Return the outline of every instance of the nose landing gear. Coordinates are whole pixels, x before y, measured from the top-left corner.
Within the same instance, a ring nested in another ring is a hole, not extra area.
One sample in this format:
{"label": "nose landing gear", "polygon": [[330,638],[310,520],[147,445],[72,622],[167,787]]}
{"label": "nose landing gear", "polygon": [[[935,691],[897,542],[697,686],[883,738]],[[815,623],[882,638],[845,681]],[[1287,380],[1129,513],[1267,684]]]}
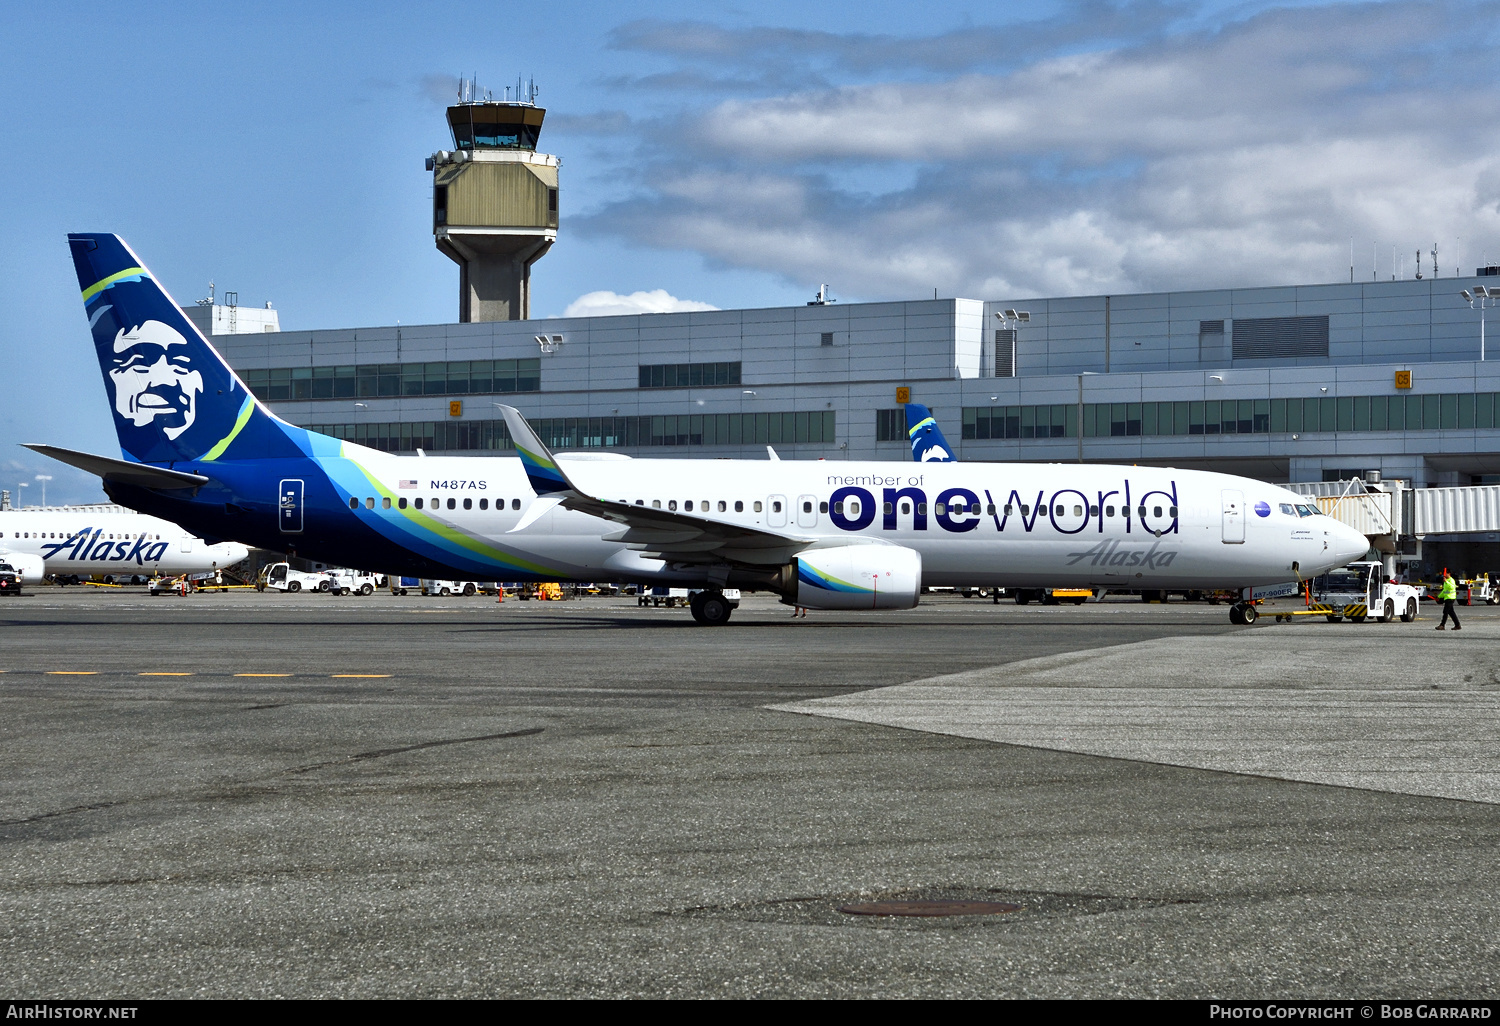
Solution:
{"label": "nose landing gear", "polygon": [[1230,623],[1237,625],[1251,625],[1255,623],[1259,615],[1254,605],[1246,602],[1240,602],[1233,605],[1230,610]]}

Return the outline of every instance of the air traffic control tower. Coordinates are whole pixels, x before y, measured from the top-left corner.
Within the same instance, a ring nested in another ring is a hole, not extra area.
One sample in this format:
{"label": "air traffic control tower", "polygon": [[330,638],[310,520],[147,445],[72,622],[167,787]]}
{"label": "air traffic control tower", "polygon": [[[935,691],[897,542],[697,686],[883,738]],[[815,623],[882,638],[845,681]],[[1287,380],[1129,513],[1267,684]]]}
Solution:
{"label": "air traffic control tower", "polygon": [[480,322],[528,319],[530,315],[530,269],[555,242],[558,224],[558,156],[536,152],[545,110],[535,105],[535,83],[516,84],[514,100],[495,101],[486,93],[482,99],[472,81],[460,87],[460,102],[446,109],[454,150],[435,153],[427,162],[433,174],[433,228],[436,247],[459,265],[459,322]]}

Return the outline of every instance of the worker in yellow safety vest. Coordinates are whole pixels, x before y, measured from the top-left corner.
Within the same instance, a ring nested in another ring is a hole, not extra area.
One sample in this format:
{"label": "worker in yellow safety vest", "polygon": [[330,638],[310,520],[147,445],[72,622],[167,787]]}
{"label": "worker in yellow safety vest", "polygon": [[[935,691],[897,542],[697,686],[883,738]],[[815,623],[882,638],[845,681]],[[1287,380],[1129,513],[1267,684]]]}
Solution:
{"label": "worker in yellow safety vest", "polygon": [[1455,611],[1455,604],[1457,596],[1457,587],[1456,582],[1445,567],[1438,597],[1443,603],[1443,613],[1442,620],[1435,630],[1444,630],[1448,620],[1451,616],[1455,630],[1461,630],[1461,625]]}

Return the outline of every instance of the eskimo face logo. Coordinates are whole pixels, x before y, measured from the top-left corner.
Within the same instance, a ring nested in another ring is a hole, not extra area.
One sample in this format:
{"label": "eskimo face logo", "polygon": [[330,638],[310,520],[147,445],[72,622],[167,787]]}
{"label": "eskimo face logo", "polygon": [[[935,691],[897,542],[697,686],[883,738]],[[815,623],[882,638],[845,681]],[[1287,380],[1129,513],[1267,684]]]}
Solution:
{"label": "eskimo face logo", "polygon": [[[178,331],[160,321],[148,320],[141,325],[118,331],[113,344],[112,365],[107,374],[115,387],[115,410],[139,428],[156,423],[168,439],[175,440],[192,425],[195,419],[197,395],[205,388],[201,374],[193,368],[187,341]],[[174,352],[173,345],[183,348]]]}

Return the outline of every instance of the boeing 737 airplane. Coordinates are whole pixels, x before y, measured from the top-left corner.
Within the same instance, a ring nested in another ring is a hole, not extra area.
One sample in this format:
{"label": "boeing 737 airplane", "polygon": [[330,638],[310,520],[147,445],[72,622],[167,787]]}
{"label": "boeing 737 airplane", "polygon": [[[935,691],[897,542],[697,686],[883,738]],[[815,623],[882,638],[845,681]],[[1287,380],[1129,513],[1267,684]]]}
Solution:
{"label": "boeing 737 airplane", "polygon": [[46,574],[61,577],[101,576],[128,580],[153,576],[203,572],[230,566],[245,558],[249,549],[235,541],[209,544],[175,524],[115,506],[72,506],[0,511],[0,561],[12,564],[29,584],[41,580]]}
{"label": "boeing 737 airplane", "polygon": [[[40,445],[30,447],[100,476],[111,498],[215,539],[229,539],[342,565],[374,566],[405,575],[445,579],[614,581],[702,588],[691,608],[699,623],[724,624],[731,614],[722,587],[772,590],[789,603],[824,609],[911,609],[925,585],[1096,586],[1120,588],[1246,588],[1317,574],[1365,554],[1366,537],[1306,506],[1304,498],[1260,481],[1200,471],[1091,465],[631,459],[622,455],[554,456],[515,408],[502,408],[519,457],[430,457],[387,454],[288,424],[262,406],[118,236],[82,233],[68,237],[124,458],[117,459]],[[1239,602],[1230,613],[1236,623],[1254,621],[1254,606]]]}

